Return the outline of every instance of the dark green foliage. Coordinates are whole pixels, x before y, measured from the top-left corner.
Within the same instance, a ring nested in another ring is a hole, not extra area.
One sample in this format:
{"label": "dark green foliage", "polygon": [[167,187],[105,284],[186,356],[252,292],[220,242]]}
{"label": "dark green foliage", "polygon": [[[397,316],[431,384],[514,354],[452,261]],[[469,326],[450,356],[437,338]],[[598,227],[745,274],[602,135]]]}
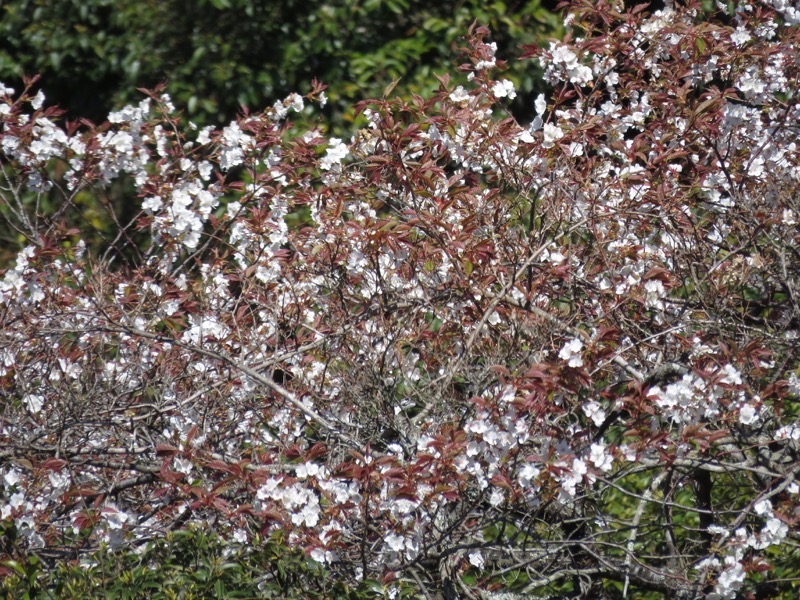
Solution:
{"label": "dark green foliage", "polygon": [[135,552],[130,548],[118,551],[102,550],[77,560],[61,559],[47,567],[44,559],[31,555],[22,560],[4,562],[0,567],[4,575],[0,580],[0,596],[17,599],[56,598],[60,600],[101,598],[105,600],[150,598],[156,600],[215,598],[312,599],[359,599],[383,597],[377,590],[381,587],[364,583],[359,590],[351,589],[334,579],[331,571],[310,559],[300,549],[292,549],[278,535],[267,539],[256,539],[246,547],[232,546],[213,533],[198,528],[173,532],[148,544],[142,551]]}
{"label": "dark green foliage", "polygon": [[[310,1],[202,0],[12,0],[0,6],[0,81],[21,88],[20,76],[39,73],[49,102],[64,107],[73,118],[86,117],[100,123],[112,108],[141,99],[136,87],[152,88],[161,82],[187,117],[201,124],[227,122],[238,113],[242,104],[255,111],[294,91],[306,93],[313,77],[329,85],[328,121],[339,127],[350,117],[353,101],[380,96],[387,84],[399,79],[396,95],[428,91],[439,86],[434,74],[451,67],[458,57],[459,39],[474,20],[492,30],[500,59],[518,56],[520,44],[529,44],[559,32],[560,20],[550,9],[554,3],[537,0],[482,2],[475,0],[430,3],[420,0]],[[529,111],[530,96],[538,76],[529,65],[518,65],[506,75],[522,90],[516,108]]]}

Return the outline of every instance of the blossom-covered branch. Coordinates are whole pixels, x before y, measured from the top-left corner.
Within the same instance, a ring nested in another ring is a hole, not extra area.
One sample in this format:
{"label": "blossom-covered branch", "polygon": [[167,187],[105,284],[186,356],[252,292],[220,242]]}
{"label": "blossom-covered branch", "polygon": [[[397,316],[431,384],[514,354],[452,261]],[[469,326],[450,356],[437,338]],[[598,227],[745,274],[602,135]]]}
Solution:
{"label": "blossom-covered branch", "polygon": [[[745,2],[732,15],[681,2],[651,14],[585,1],[567,7],[568,40],[525,51],[542,65],[553,94],[536,98],[534,122],[518,123],[503,107],[516,94],[483,28],[469,32],[468,86],[451,86],[448,76],[432,98],[368,100],[359,106],[365,124],[347,142],[314,130],[296,134],[286,121],[292,112],[313,111],[323,85],[217,129],[182,130],[169,98],[158,93],[94,126],[63,124],[37,93],[0,88],[1,213],[26,246],[2,275],[0,345],[2,520],[16,535],[8,558],[67,549],[76,559],[105,545],[121,550],[153,543],[164,531],[209,524],[238,552],[249,552],[248,540],[278,534],[344,582],[375,580],[386,594],[492,597],[493,592],[562,592],[594,598],[611,589],[631,596],[649,590],[679,598],[731,598],[760,586],[794,590],[798,509],[798,306],[800,183],[797,11],[782,2]],[[87,194],[102,204],[105,189],[128,184],[134,209],[127,207],[100,241],[81,232]]]}

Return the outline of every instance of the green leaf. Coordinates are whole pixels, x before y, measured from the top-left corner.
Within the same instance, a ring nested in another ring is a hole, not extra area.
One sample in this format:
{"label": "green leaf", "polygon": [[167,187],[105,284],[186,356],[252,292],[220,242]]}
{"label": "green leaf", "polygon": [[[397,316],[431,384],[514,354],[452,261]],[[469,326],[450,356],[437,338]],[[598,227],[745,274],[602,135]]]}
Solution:
{"label": "green leaf", "polygon": [[696,46],[698,50],[701,54],[705,53],[706,48],[707,46],[705,42],[701,37],[697,37],[695,43]]}

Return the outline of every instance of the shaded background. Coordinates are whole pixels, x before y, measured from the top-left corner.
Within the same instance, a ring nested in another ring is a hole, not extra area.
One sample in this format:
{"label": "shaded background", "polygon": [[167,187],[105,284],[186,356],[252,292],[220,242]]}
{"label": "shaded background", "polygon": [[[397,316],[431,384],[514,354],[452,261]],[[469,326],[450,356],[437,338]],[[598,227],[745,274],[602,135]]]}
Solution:
{"label": "shaded background", "polygon": [[[102,123],[109,111],[143,98],[136,88],[165,82],[176,106],[197,124],[225,124],[234,118],[243,104],[256,111],[293,92],[307,93],[314,77],[330,86],[326,120],[334,130],[342,129],[351,118],[354,101],[379,96],[388,83],[400,78],[395,95],[430,91],[438,86],[434,73],[453,73],[459,61],[459,40],[473,21],[489,27],[498,46],[498,58],[509,59],[519,55],[519,45],[542,42],[561,33],[561,19],[554,11],[557,1],[529,0],[487,2],[479,0],[290,0],[7,0],[0,8],[0,80],[20,90],[22,75],[42,74],[41,86],[49,102],[66,109],[70,118],[84,117]],[[520,92],[512,110],[521,117],[529,114],[532,94],[537,93],[538,71],[532,60],[514,65],[504,76],[514,81]]]}

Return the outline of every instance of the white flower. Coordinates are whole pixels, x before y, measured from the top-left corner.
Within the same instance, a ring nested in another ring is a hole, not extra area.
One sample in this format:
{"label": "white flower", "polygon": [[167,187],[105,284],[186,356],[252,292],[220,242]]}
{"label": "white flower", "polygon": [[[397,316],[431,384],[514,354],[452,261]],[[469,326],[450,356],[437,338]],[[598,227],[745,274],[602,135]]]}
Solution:
{"label": "white flower", "polygon": [[7,486],[13,486],[20,481],[20,475],[18,471],[14,469],[10,469],[4,476],[4,480]]}
{"label": "white flower", "polygon": [[592,420],[595,425],[599,427],[605,422],[606,416],[606,412],[598,402],[591,401],[584,404],[582,408],[585,415]]}
{"label": "white flower", "polygon": [[206,161],[202,161],[197,165],[200,176],[204,181],[209,181],[213,168],[211,164]]}
{"label": "white flower", "polygon": [[389,549],[395,552],[400,552],[403,550],[405,543],[403,536],[391,533],[384,537],[384,540]]}
{"label": "white flower", "polygon": [[126,106],[119,111],[109,113],[108,117],[108,121],[112,123],[140,123],[145,120],[150,116],[151,104],[151,100],[147,98],[139,103],[138,107],[134,107],[130,105]]}
{"label": "white flower", "polygon": [[603,444],[591,444],[590,455],[590,459],[595,466],[600,470],[606,472],[612,469],[613,459],[611,455],[607,453],[606,448]]}
{"label": "white flower", "polygon": [[[721,572],[719,576],[717,585],[715,587],[715,591],[721,598],[728,599],[734,598],[737,590],[741,588],[745,578],[744,570],[741,564],[734,559],[735,564]],[[732,557],[726,557],[726,563],[730,564]]]}
{"label": "white flower", "polygon": [[547,104],[545,99],[544,94],[539,94],[536,99],[534,103],[534,107],[537,115],[541,117],[544,113],[546,109]]}
{"label": "white flower", "polygon": [[322,564],[334,562],[335,555],[330,551],[318,547],[313,549],[310,554],[310,557],[315,561]]}
{"label": "white flower", "polygon": [[174,464],[176,471],[184,474],[188,474],[193,470],[193,465],[191,461],[187,459],[180,457],[175,457]]}
{"label": "white flower", "polygon": [[246,543],[248,539],[247,532],[242,529],[238,528],[234,530],[233,539],[238,543],[242,544]]}
{"label": "white flower", "polygon": [[530,131],[525,129],[516,135],[516,139],[523,143],[530,144],[536,142]]}
{"label": "white flower", "polygon": [[588,85],[593,79],[593,74],[591,68],[587,66],[578,64],[568,68],[567,72],[570,82],[581,86]]}
{"label": "white flower", "polygon": [[170,95],[164,92],[159,98],[161,106],[166,113],[169,114],[173,113],[175,110],[174,104],[172,103]]}
{"label": "white flower", "polygon": [[659,386],[654,386],[650,391],[649,396],[655,399],[656,403],[662,410],[662,415],[677,423],[693,423],[702,418],[713,418],[719,414],[720,408],[717,401],[722,389],[714,385],[710,390],[703,380],[692,374],[687,373],[679,380],[670,384],[664,390]]}
{"label": "white flower", "polygon": [[23,400],[26,404],[31,412],[35,414],[41,411],[44,401],[44,397],[40,395],[30,394],[23,398]]}
{"label": "white flower", "polygon": [[304,104],[302,96],[296,93],[292,93],[283,101],[290,108],[296,112],[300,112],[303,110]]}
{"label": "white flower", "polygon": [[183,332],[182,340],[187,343],[195,345],[201,345],[210,338],[214,339],[221,340],[228,336],[230,331],[226,325],[219,323],[215,317],[203,317],[191,316],[190,319],[193,323],[191,328]]}
{"label": "white flower", "polygon": [[578,157],[584,155],[584,145],[576,142],[571,142],[567,150],[567,154],[572,157]]}
{"label": "white flower", "polygon": [[268,478],[265,482],[258,490],[256,496],[257,500],[264,500],[268,498],[276,499],[280,497],[280,490],[277,488],[280,484],[280,480],[275,478]]}
{"label": "white flower", "polygon": [[348,154],[348,147],[338,138],[331,138],[330,141],[329,146],[326,150],[326,155],[320,160],[320,167],[324,170],[331,170],[335,166],[340,165],[342,161]]}
{"label": "white flower", "polygon": [[793,425],[783,426],[779,428],[775,431],[774,436],[776,440],[784,440],[788,439],[795,440],[800,440],[800,427]]}
{"label": "white flower", "polygon": [[707,557],[702,560],[696,565],[695,569],[699,571],[715,569],[720,566],[720,561],[715,557]]}
{"label": "white flower", "polygon": [[665,296],[666,292],[662,281],[658,279],[651,279],[645,282],[644,286],[646,294],[645,301],[645,307],[650,308],[663,309],[663,304],[662,299]]}
{"label": "white flower", "polygon": [[39,90],[36,95],[31,101],[31,105],[35,110],[39,110],[42,106],[45,100],[45,96],[42,90]]}
{"label": "white flower", "polygon": [[577,57],[575,53],[566,46],[559,46],[553,50],[552,55],[552,59],[554,63],[562,63],[566,65],[571,65],[577,63]]}
{"label": "white flower", "polygon": [[559,502],[564,503],[571,502],[576,493],[576,486],[583,481],[583,477],[588,471],[586,464],[582,459],[574,458],[571,471],[566,471],[560,478],[561,488],[559,491]]}
{"label": "white flower", "polygon": [[494,83],[492,90],[493,95],[497,98],[507,97],[512,100],[517,96],[513,82],[506,80],[501,80]]}
{"label": "white flower", "polygon": [[469,553],[468,557],[470,564],[477,568],[483,568],[484,564],[484,559],[481,552],[479,550],[475,550]]}
{"label": "white flower", "polygon": [[788,526],[776,517],[770,517],[760,533],[760,547],[765,548],[774,545],[779,545],[785,538],[789,532]]}
{"label": "white flower", "polygon": [[459,85],[454,91],[450,93],[449,97],[451,101],[457,104],[468,101],[469,99],[469,95],[462,86]]}
{"label": "white flower", "polygon": [[583,366],[583,360],[581,355],[581,351],[583,347],[582,341],[578,338],[575,338],[568,342],[560,351],[558,356],[563,360],[568,361],[568,366],[577,368]]}
{"label": "white flower", "polygon": [[148,214],[152,214],[158,211],[163,205],[163,200],[159,195],[147,197],[142,203],[142,209],[146,211]]}
{"label": "white flower", "polygon": [[750,425],[758,421],[759,417],[758,413],[752,405],[748,404],[744,404],[739,411],[739,422],[745,425]]}
{"label": "white flower", "polygon": [[564,136],[563,130],[559,127],[552,124],[546,123],[543,128],[544,140],[542,144],[544,148],[550,148],[554,146],[556,141]]}
{"label": "white flower", "polygon": [[[314,527],[318,524],[320,511],[319,500],[315,493],[299,485],[295,485],[280,489],[274,490],[271,494],[272,497],[281,501],[285,509],[289,511],[294,511],[291,517],[292,523],[299,526],[304,525],[308,527]],[[258,491],[260,496],[261,490]]]}
{"label": "white flower", "polygon": [[224,128],[220,140],[221,144],[220,153],[220,168],[225,171],[244,162],[244,153],[251,148],[254,143],[253,137],[242,131],[237,122],[232,122],[230,125]]}
{"label": "white flower", "polygon": [[213,126],[207,126],[202,128],[198,134],[196,142],[201,145],[206,144],[210,142],[210,134],[213,130]]}
{"label": "white flower", "polygon": [[296,475],[298,479],[304,479],[308,477],[315,477],[319,476],[323,472],[323,468],[319,465],[315,463],[311,462],[306,462],[295,467]]}
{"label": "white flower", "polygon": [[752,39],[750,34],[745,30],[741,26],[735,32],[731,34],[731,41],[734,45],[738,47],[742,46],[746,43]]}
{"label": "white flower", "polygon": [[546,78],[550,80],[554,79],[561,79],[560,74],[556,74],[556,70],[565,73],[570,82],[581,86],[589,84],[593,79],[592,68],[579,64],[577,55],[570,49],[566,46],[557,46],[551,43],[551,63],[546,65],[547,69]]}
{"label": "white flower", "polygon": [[726,375],[720,381],[723,383],[733,385],[742,385],[742,380],[740,372],[734,367],[730,364],[726,364],[722,370]]}
{"label": "white flower", "polygon": [[540,470],[531,463],[527,463],[519,472],[518,476],[518,480],[521,486],[526,488],[531,486],[531,482],[537,478],[540,474]]}
{"label": "white flower", "polygon": [[489,499],[489,503],[494,507],[500,506],[503,502],[505,498],[502,490],[498,489],[494,489],[491,494]]}
{"label": "white flower", "polygon": [[770,499],[762,499],[755,504],[754,507],[755,512],[759,515],[772,514],[772,505]]}

